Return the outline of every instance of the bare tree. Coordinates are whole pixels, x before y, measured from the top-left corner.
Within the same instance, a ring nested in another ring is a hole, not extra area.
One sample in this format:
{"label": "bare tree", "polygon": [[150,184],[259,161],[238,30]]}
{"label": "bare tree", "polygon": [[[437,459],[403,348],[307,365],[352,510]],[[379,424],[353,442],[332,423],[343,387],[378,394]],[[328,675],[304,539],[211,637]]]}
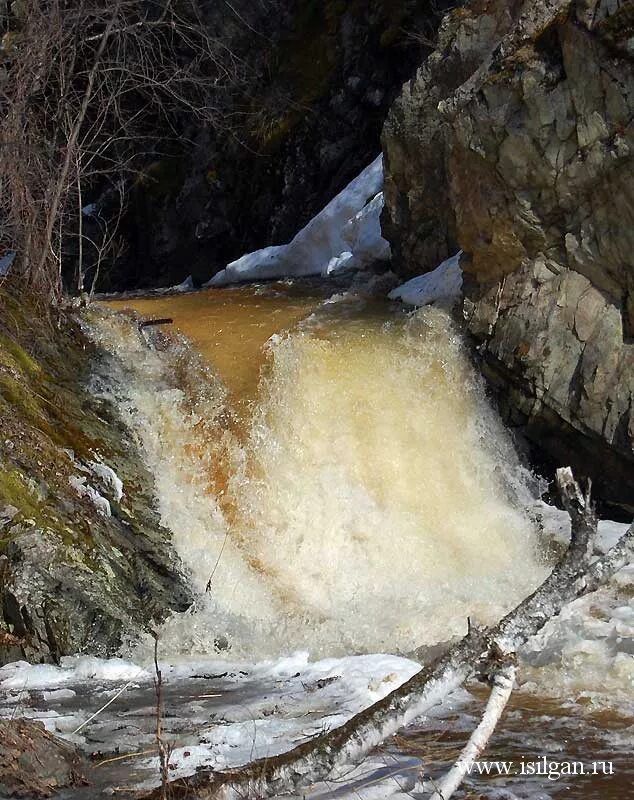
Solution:
{"label": "bare tree", "polygon": [[[225,124],[220,106],[223,94],[236,89],[246,78],[249,69],[210,28],[196,0],[74,0],[24,0],[13,4],[14,13],[0,45],[0,258],[6,250],[17,251],[14,270],[27,289],[50,302],[62,298],[62,264],[71,247],[77,254],[78,265],[75,286],[83,291],[88,250],[96,272],[116,242],[116,222],[121,219],[128,189],[151,158],[156,158],[156,146],[171,138],[181,141],[190,121],[219,127]],[[117,197],[118,208],[109,224],[97,226],[97,240],[85,231],[81,202],[98,188]]]}

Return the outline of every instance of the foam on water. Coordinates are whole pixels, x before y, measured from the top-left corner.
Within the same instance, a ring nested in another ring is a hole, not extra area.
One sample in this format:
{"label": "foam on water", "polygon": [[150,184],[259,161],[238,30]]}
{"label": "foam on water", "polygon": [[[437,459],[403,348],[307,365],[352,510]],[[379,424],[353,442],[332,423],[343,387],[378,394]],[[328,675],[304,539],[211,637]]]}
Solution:
{"label": "foam on water", "polygon": [[630,566],[619,572],[607,587],[578,600],[565,607],[560,616],[548,624],[541,634],[531,640],[523,650],[520,678],[523,689],[565,699],[571,705],[580,703],[590,707],[608,706],[623,716],[634,718],[634,600],[632,596],[634,585],[634,568]]}
{"label": "foam on water", "polygon": [[[247,430],[237,430],[222,383],[182,342],[165,340],[149,349],[128,319],[106,313],[96,320],[99,340],[114,356],[95,387],[115,397],[138,435],[146,459],[155,476],[159,510],[202,596],[191,614],[173,616],[163,630],[163,647],[172,652],[208,652],[214,645],[229,643],[231,657],[263,657],[305,648],[316,654],[407,650],[464,633],[467,618],[492,623],[542,579],[546,569],[537,556],[536,534],[518,496],[524,485],[520,467],[506,431],[489,406],[446,313],[430,308],[411,316],[341,314],[341,303],[327,306],[328,312],[268,342],[269,360]],[[202,591],[213,573],[211,593]]]}
{"label": "foam on water", "polygon": [[[92,333],[106,350],[93,378],[93,391],[118,403],[155,478],[157,507],[200,596],[189,613],[172,615],[161,631],[160,654],[167,713],[163,730],[174,744],[173,776],[192,774],[200,766],[223,768],[286,750],[377,701],[417,671],[418,663],[393,655],[350,655],[355,653],[403,651],[463,634],[467,618],[491,623],[528,593],[551,569],[537,554],[567,544],[568,516],[536,501],[534,481],[521,466],[507,432],[490,407],[447,315],[433,308],[411,315],[363,306],[349,292],[319,306],[307,299],[303,321],[297,325],[299,307],[279,309],[286,322],[261,350],[272,324],[267,309],[244,303],[244,290],[240,297],[251,324],[240,342],[238,376],[208,325],[223,325],[208,309],[199,333],[190,308],[203,302],[199,295],[159,301],[188,310],[187,325],[211,362],[222,352],[224,385],[208,362],[179,337],[153,333],[150,348],[132,318],[105,312],[94,315]],[[496,732],[496,756],[523,758],[528,753],[554,753],[582,759],[611,758],[617,766],[616,793],[630,782],[634,685],[634,564],[616,574],[609,586],[570,605],[520,652],[520,687]],[[150,756],[155,734],[152,642],[140,642],[120,659],[66,658],[59,667],[18,663],[0,668],[0,717],[22,715],[41,720],[48,730],[80,744],[148,754],[146,758],[114,763],[103,786],[119,785],[123,768],[126,785],[156,785],[158,765]],[[455,761],[456,745],[472,731],[481,713],[481,700],[462,688],[408,732],[407,755],[390,745],[347,775],[336,791],[340,797],[405,797],[422,763],[439,776]],[[469,785],[484,796],[548,797],[552,788],[547,779],[497,787],[488,780]],[[624,525],[600,523],[599,549],[604,552],[624,533]],[[603,783],[560,786],[572,797],[605,797]],[[331,782],[311,788],[308,797],[332,797]],[[245,331],[235,307],[224,318]],[[249,381],[263,367],[258,392]],[[172,308],[161,305],[158,316],[171,315]],[[226,293],[218,304],[232,305]]]}

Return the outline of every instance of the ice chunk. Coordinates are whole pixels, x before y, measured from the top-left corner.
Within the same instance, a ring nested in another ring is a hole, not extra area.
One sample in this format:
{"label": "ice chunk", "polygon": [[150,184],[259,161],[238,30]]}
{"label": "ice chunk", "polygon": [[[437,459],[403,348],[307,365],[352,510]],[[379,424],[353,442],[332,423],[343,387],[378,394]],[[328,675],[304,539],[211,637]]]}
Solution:
{"label": "ice chunk", "polygon": [[396,288],[389,295],[390,299],[398,299],[406,304],[414,306],[423,306],[439,301],[445,301],[455,304],[461,297],[463,280],[460,265],[460,258],[463,252],[461,251],[440,264],[437,268],[430,272],[416,277]]}
{"label": "ice chunk", "polygon": [[267,247],[243,256],[212,277],[206,286],[219,286],[244,281],[329,274],[344,267],[358,269],[374,261],[390,258],[390,245],[381,235],[380,216],[383,205],[383,167],[381,155],[341,192],[287,244]]}

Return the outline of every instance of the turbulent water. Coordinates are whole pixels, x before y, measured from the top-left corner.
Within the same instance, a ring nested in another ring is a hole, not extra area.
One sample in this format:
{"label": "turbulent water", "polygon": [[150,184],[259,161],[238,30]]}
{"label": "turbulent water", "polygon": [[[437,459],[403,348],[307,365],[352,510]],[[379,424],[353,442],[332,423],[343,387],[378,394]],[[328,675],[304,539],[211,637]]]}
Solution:
{"label": "turbulent water", "polygon": [[[226,331],[226,322],[211,301],[197,335],[209,369],[183,344],[168,340],[157,348],[148,348],[129,321],[107,314],[99,321],[100,340],[128,366],[119,393],[157,481],[158,502],[163,522],[175,533],[177,547],[201,594],[195,613],[173,616],[162,635],[169,652],[202,652],[226,647],[231,657],[260,657],[306,649],[314,655],[385,651],[404,652],[463,634],[468,619],[491,623],[529,592],[546,574],[538,553],[536,529],[521,505],[530,495],[511,442],[485,398],[447,313],[436,308],[409,314],[348,297],[326,303],[282,294],[275,299],[283,312],[272,337],[266,296],[250,339],[239,341],[234,363],[212,368],[218,351],[208,328]],[[161,301],[172,315],[188,317],[187,297]],[[144,301],[138,308],[161,315],[164,307]],[[248,397],[248,414],[238,407]]]}
{"label": "turbulent water", "polygon": [[[318,288],[278,285],[121,301],[94,313],[89,328],[104,352],[92,378],[92,391],[117,403],[155,478],[157,506],[197,592],[196,604],[187,614],[173,614],[160,630],[160,656],[165,685],[164,733],[172,746],[171,775],[191,775],[199,765],[221,769],[282,752],[375,702],[416,672],[427,648],[464,634],[468,622],[494,622],[544,578],[567,537],[567,517],[538,501],[539,483],[521,464],[512,439],[489,404],[449,315],[437,307],[408,314],[399,307],[347,294],[329,296]],[[608,587],[570,605],[520,652],[520,686],[486,751],[489,759],[580,761],[610,760],[615,774],[574,777],[470,776],[465,791],[492,798],[619,798],[628,796],[634,776],[634,567],[620,570]],[[157,784],[155,699],[152,686],[152,641],[131,642],[122,661],[70,657],[59,667],[18,663],[0,668],[0,716],[30,715],[102,758],[94,783],[72,800],[91,800],[105,788]],[[482,712],[483,688],[467,686],[337,782],[310,787],[306,798],[404,798],[420,769],[435,780],[451,766]],[[606,549],[623,531],[623,525],[600,523],[601,546]],[[149,318],[173,317],[173,326],[139,330],[138,316]]]}

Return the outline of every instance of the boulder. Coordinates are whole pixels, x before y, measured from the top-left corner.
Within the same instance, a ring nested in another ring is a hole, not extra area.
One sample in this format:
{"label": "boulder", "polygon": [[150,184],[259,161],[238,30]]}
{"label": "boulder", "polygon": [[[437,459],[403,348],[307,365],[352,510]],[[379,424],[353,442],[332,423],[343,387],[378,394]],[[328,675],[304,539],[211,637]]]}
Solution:
{"label": "boulder", "polygon": [[83,775],[85,765],[76,747],[49,734],[42,723],[19,719],[15,720],[0,720],[0,796],[4,798],[46,798],[55,795],[64,789],[85,785],[86,781]]}

